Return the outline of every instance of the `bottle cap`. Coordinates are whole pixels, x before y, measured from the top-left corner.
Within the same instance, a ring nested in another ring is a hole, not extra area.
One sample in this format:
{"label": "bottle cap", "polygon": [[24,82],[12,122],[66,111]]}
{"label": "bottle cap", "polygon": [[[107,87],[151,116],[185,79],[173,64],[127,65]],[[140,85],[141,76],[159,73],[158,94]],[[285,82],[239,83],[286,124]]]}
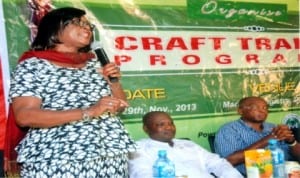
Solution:
{"label": "bottle cap", "polygon": [[158,152],[158,156],[163,156],[167,154],[166,150],[159,150]]}
{"label": "bottle cap", "polygon": [[272,145],[276,145],[278,141],[276,140],[278,139],[270,139],[269,138],[268,143]]}

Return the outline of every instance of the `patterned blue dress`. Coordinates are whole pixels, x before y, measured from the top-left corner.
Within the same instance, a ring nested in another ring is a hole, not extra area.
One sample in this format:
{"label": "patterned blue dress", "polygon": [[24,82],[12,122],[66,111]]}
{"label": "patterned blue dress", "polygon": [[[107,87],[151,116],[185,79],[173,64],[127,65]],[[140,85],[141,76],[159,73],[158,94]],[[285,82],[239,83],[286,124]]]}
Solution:
{"label": "patterned blue dress", "polygon": [[[16,148],[18,155],[17,161],[22,164],[21,173],[21,177],[64,177],[68,178],[75,177],[101,177],[124,178],[128,177],[127,160],[127,153],[135,151],[136,147],[135,143],[130,137],[123,124],[118,116],[113,116],[103,115],[98,118],[94,118],[89,121],[79,121],[49,128],[31,128],[25,137]],[[94,59],[90,60],[85,67],[80,69],[59,67],[50,63],[46,60],[31,58],[18,64],[11,78],[10,99],[22,96],[31,96],[39,98],[42,100],[41,108],[48,110],[54,110],[59,111],[89,107],[98,101],[101,97],[110,95],[110,89],[108,84],[97,70],[101,65]]]}

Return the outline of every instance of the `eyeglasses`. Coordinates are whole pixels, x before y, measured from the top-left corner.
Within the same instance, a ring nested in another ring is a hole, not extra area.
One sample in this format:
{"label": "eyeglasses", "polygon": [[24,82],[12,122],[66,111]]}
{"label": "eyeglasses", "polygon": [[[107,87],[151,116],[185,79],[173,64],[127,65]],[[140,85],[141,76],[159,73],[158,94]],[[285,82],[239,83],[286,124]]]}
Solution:
{"label": "eyeglasses", "polygon": [[75,18],[71,20],[66,22],[65,25],[69,24],[70,23],[74,25],[78,26],[82,28],[88,27],[92,30],[94,30],[95,26],[96,25],[92,24],[88,21],[84,21],[78,18]]}

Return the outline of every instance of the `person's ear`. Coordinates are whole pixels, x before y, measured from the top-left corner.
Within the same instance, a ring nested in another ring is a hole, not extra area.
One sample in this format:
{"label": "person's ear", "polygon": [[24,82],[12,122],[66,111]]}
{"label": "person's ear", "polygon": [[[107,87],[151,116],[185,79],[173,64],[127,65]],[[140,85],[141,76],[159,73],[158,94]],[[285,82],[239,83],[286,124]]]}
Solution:
{"label": "person's ear", "polygon": [[149,132],[148,128],[144,125],[143,124],[143,129],[145,133],[149,134]]}
{"label": "person's ear", "polygon": [[243,113],[243,109],[239,108],[238,107],[237,111],[239,115],[242,115]]}

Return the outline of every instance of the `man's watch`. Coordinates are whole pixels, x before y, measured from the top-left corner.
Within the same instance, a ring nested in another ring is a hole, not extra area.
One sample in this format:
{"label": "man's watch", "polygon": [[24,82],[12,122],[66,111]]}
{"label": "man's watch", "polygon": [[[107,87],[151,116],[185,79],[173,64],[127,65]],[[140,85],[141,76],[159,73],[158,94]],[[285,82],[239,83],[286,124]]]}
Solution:
{"label": "man's watch", "polygon": [[289,146],[292,147],[296,145],[297,144],[297,140],[295,140],[291,143],[288,143]]}
{"label": "man's watch", "polygon": [[85,121],[89,121],[91,118],[87,110],[88,109],[81,109],[82,113],[82,120]]}

